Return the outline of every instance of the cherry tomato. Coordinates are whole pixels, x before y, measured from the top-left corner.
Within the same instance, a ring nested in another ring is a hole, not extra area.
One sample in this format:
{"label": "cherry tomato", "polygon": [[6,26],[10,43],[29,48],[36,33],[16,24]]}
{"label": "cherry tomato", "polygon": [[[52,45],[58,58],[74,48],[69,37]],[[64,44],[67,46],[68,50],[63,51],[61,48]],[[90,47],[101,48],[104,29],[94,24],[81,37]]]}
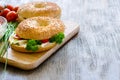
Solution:
{"label": "cherry tomato", "polygon": [[0,10],[0,16],[3,16],[3,10]]}
{"label": "cherry tomato", "polygon": [[13,11],[17,12],[17,11],[19,7],[15,7],[14,6]]}
{"label": "cherry tomato", "polygon": [[41,40],[42,43],[45,43],[49,41],[49,39],[44,39],[46,40]]}
{"label": "cherry tomato", "polygon": [[0,12],[2,13],[2,16],[6,17],[7,13],[11,11],[7,8],[6,8],[2,10],[4,11]]}
{"label": "cherry tomato", "polygon": [[0,10],[3,10],[4,8],[1,4],[0,6]]}
{"label": "cherry tomato", "polygon": [[18,17],[16,12],[15,11],[11,11],[6,15],[6,19],[9,21],[15,21],[17,18]]}
{"label": "cherry tomato", "polygon": [[11,5],[6,5],[6,8],[10,9],[12,11],[13,10],[13,6]]}

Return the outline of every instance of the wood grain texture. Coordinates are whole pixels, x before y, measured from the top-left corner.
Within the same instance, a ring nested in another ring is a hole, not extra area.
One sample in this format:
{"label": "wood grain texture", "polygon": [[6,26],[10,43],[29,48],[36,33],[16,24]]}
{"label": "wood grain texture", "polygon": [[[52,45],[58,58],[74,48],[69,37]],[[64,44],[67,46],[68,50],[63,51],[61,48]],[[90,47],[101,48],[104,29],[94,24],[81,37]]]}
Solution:
{"label": "wood grain texture", "polygon": [[[80,33],[72,39],[72,40],[59,50],[52,56],[46,61],[36,69],[31,71],[24,71],[8,66],[6,73],[6,80],[120,80],[120,44],[119,46],[120,40],[120,0],[56,0],[44,0],[47,1],[52,1],[57,3],[57,4],[61,6],[62,10],[62,19],[68,20],[76,22],[80,24]],[[15,4],[20,4],[31,0],[7,0],[2,4],[6,3]],[[3,66],[1,63],[0,71],[0,75],[4,74],[2,72]]]}

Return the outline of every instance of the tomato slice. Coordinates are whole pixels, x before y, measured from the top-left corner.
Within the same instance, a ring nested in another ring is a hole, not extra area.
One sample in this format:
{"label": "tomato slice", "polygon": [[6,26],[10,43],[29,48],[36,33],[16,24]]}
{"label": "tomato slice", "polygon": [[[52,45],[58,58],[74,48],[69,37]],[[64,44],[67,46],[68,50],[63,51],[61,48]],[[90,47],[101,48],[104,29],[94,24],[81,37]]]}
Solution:
{"label": "tomato slice", "polygon": [[16,39],[20,40],[21,39],[16,33],[14,36],[14,39]]}
{"label": "tomato slice", "polygon": [[43,43],[45,43],[49,41],[49,39],[45,39],[40,41]]}

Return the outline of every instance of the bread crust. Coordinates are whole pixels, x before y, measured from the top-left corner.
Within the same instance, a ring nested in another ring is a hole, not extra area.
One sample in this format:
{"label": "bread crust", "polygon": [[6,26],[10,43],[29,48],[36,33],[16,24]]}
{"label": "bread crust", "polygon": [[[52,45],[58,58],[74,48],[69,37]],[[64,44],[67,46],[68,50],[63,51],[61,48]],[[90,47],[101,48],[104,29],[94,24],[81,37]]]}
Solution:
{"label": "bread crust", "polygon": [[61,10],[59,6],[55,3],[51,2],[32,2],[30,3],[24,4],[20,6],[17,12],[18,14],[18,20],[21,21],[28,18],[33,17],[40,16],[44,16],[56,18],[60,18],[61,14]]}
{"label": "bread crust", "polygon": [[56,34],[58,34],[60,32],[64,32],[65,27],[63,23],[60,19],[58,19],[47,17],[31,17],[33,18],[29,18],[25,20],[20,23],[19,24],[15,31],[16,34],[21,38],[28,39],[41,40],[48,39],[55,35]]}

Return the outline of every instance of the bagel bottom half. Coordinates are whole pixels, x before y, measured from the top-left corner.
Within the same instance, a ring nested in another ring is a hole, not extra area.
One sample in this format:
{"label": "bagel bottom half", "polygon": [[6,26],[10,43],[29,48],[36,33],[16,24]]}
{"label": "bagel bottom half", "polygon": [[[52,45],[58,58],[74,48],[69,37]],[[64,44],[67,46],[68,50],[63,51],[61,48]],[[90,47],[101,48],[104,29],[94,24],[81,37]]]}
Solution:
{"label": "bagel bottom half", "polygon": [[[13,34],[12,34],[9,39],[10,44],[11,48],[15,50],[15,51],[24,52],[32,52],[34,51],[26,50],[26,48],[27,40],[18,40],[13,37],[15,35]],[[46,42],[48,43],[42,43],[42,44],[38,46],[38,50],[34,52],[41,52],[49,50],[55,46],[56,46],[56,45],[55,41],[54,43]],[[18,44],[19,42],[19,46]]]}

